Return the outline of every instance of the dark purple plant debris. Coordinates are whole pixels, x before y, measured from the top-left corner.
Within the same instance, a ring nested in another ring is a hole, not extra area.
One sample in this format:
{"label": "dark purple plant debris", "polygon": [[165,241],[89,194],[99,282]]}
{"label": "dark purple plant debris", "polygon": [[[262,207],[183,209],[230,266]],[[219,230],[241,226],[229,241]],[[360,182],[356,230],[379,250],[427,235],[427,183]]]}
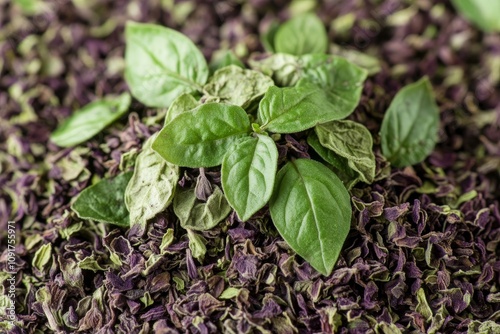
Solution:
{"label": "dark purple plant debris", "polygon": [[[316,12],[329,29],[329,42],[379,58],[382,70],[366,80],[361,102],[351,118],[367,126],[374,138],[377,163],[376,180],[372,185],[358,184],[351,190],[354,211],[351,230],[332,275],[322,276],[292,251],[278,235],[266,207],[244,223],[233,213],[213,230],[185,232],[170,207],[150,221],[144,236],[133,230],[80,220],[69,208],[74,197],[98,179],[131,170],[145,140],[160,128],[158,112],[134,101],[131,113],[86,143],[74,148],[61,149],[47,139],[56,126],[76,109],[109,93],[119,94],[127,89],[123,79],[124,25],[127,19],[170,26],[189,36],[208,58],[218,49],[230,48],[243,59],[262,49],[258,37],[274,19],[284,21],[292,10],[300,10],[301,0],[288,7],[288,1],[231,1],[199,0],[155,2],[123,1],[76,2],[63,0],[44,1],[42,9],[32,14],[16,2],[0,0],[0,233],[0,278],[3,288],[0,313],[0,331],[7,331],[8,315],[2,310],[8,303],[9,279],[15,271],[15,327],[10,333],[438,333],[498,333],[500,318],[500,34],[481,32],[456,13],[448,1],[417,1],[409,7],[405,1],[318,1]],[[384,112],[399,89],[425,75],[431,79],[442,117],[438,146],[428,159],[413,167],[391,169],[381,155],[379,131]],[[180,188],[195,187],[197,199],[204,202],[221,183],[218,169],[181,169]],[[303,136],[285,135],[279,143],[279,156],[306,157],[314,155]],[[15,270],[8,269],[7,221],[16,221]],[[195,237],[198,248],[189,247]]]}

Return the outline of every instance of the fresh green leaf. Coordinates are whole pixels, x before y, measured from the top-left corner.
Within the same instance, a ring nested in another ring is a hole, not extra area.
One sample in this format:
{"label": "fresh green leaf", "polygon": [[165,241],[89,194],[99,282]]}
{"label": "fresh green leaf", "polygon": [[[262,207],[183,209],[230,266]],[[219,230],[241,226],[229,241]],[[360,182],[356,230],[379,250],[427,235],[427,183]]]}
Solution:
{"label": "fresh green leaf", "polygon": [[263,135],[257,135],[254,137],[249,137],[243,139],[232,147],[225,156],[222,163],[221,176],[223,189],[228,201],[235,210],[242,221],[248,220],[251,216],[265,205],[269,200],[271,196],[276,174],[278,154],[276,146],[274,142],[270,137]]}
{"label": "fresh green leaf", "polygon": [[221,190],[216,185],[214,191],[205,203],[197,199],[194,188],[181,190],[177,193],[174,199],[173,206],[174,212],[179,219],[180,223],[183,228],[201,231],[208,230],[214,227],[228,216],[231,210],[231,208]]}
{"label": "fresh green leaf", "polygon": [[214,103],[209,103],[200,106],[191,112],[181,114],[164,127],[157,138],[153,143],[152,148],[166,160],[173,164],[188,167],[211,167],[220,165],[225,154],[230,147],[241,138],[247,136],[250,131],[250,122],[246,113],[241,107]]}
{"label": "fresh green leaf", "polygon": [[274,84],[271,78],[259,72],[251,70],[243,69],[234,65],[230,65],[219,70],[211,77],[208,83],[204,86],[205,96],[204,95],[205,102],[218,102],[236,105],[246,109],[255,101],[262,97],[269,87],[273,86]]}
{"label": "fresh green leaf", "polygon": [[291,247],[295,251],[313,266],[316,270],[325,275],[330,274],[337,260],[350,228],[351,216],[352,212],[349,194],[338,177],[330,170],[319,162],[305,159],[299,159],[288,163],[278,172],[273,194],[270,201],[270,210],[273,221],[280,234]]}
{"label": "fresh green leaf", "polygon": [[421,162],[432,152],[437,141],[439,126],[439,109],[434,98],[431,85],[427,77],[425,77],[417,82],[406,86],[397,93],[390,105],[384,117],[381,128],[381,143],[383,155],[396,167],[403,167],[415,164]]}
{"label": "fresh green leaf", "polygon": [[338,116],[337,119],[341,119],[346,117],[351,114],[359,103],[363,88],[363,84],[367,77],[367,71],[351,63],[345,59],[340,57],[333,57],[322,55],[309,55],[302,57],[302,61],[307,64],[303,77],[322,88],[325,92],[327,99],[334,108],[335,112]]}
{"label": "fresh green leaf", "polygon": [[128,172],[119,175],[111,179],[104,179],[93,185],[83,190],[76,199],[70,208],[77,214],[79,218],[92,220],[105,223],[114,224],[123,227],[129,227],[129,215],[124,200],[124,196],[127,185],[132,176],[133,172]]}
{"label": "fresh green leaf", "polygon": [[110,97],[100,100],[95,101],[76,111],[57,128],[51,135],[50,139],[59,146],[64,147],[74,146],[86,141],[100,132],[127,112],[132,99],[128,93],[125,93],[115,98]]}
{"label": "fresh green leaf", "polygon": [[452,0],[452,2],[458,11],[464,16],[486,32],[500,31],[500,21],[498,16],[500,12],[500,0]]}
{"label": "fresh green leaf", "polygon": [[142,152],[137,157],[133,175],[125,191],[125,202],[130,214],[130,226],[136,225],[140,231],[144,231],[146,228],[147,221],[153,218],[159,213],[166,209],[172,200],[179,177],[179,167],[171,164],[166,161],[151,148],[152,143],[155,139],[157,135],[154,135],[145,142]]}
{"label": "fresh green leaf", "polygon": [[312,127],[318,124],[338,119],[345,117],[343,112],[338,112],[337,108],[328,101],[326,94],[322,89],[306,80],[302,79],[295,87],[279,88],[274,86],[269,88],[264,97],[261,101],[258,112],[259,119],[262,125],[260,129],[278,133],[293,133],[302,131]]}
{"label": "fresh green leaf", "polygon": [[296,55],[300,55],[316,53],[326,53],[328,46],[328,38],[325,27],[319,18],[315,14],[307,13],[296,17],[281,25],[276,33],[274,40],[275,51],[278,53],[286,53]]}
{"label": "fresh green leaf", "polygon": [[237,56],[230,50],[217,50],[212,56],[209,66],[211,74],[220,69],[230,65],[234,65],[241,68],[245,68],[245,66]]}
{"label": "fresh green leaf", "polygon": [[208,67],[203,55],[187,37],[180,33],[168,28],[151,24],[128,22],[125,31],[126,44],[125,57],[126,66],[125,77],[133,96],[146,105],[153,107],[167,107],[179,96],[184,93],[188,93],[198,90],[200,92],[208,77]]}
{"label": "fresh green leaf", "polygon": [[373,151],[373,140],[369,131],[361,124],[347,120],[335,121],[322,124],[316,126],[315,131],[322,146],[332,151],[339,156],[345,158],[350,169],[356,171],[362,181],[369,184],[373,182],[375,175],[376,163]]}
{"label": "fresh green leaf", "polygon": [[315,132],[310,132],[307,139],[308,144],[312,147],[317,154],[330,165],[332,169],[335,173],[341,180],[347,189],[351,189],[359,180],[360,182],[359,176],[356,172],[349,167],[347,159],[343,157],[338,155],[331,150],[323,146],[320,142],[318,137]]}
{"label": "fresh green leaf", "polygon": [[176,98],[169,107],[166,114],[164,124],[165,125],[169,123],[179,115],[187,111],[190,111],[194,109],[199,106],[199,102],[190,94],[183,94]]}

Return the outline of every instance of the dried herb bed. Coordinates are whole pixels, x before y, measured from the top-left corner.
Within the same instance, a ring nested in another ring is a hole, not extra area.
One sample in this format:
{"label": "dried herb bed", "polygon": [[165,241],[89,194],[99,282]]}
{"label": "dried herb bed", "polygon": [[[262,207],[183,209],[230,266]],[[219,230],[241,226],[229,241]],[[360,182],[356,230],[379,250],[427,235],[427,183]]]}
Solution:
{"label": "dried herb bed", "polygon": [[[375,137],[376,155],[380,157],[377,135],[383,115],[396,91],[426,74],[433,83],[441,113],[440,141],[434,153],[423,164],[401,170],[388,168],[380,158],[377,170],[379,180],[370,186],[358,184],[352,192],[355,211],[351,232],[332,276],[323,277],[289,250],[275,230],[265,209],[248,222],[240,223],[232,213],[225,223],[204,234],[208,254],[201,263],[192,258],[187,239],[170,209],[150,222],[146,238],[140,239],[129,231],[99,224],[81,224],[69,210],[70,201],[95,178],[111,176],[129,168],[130,159],[122,159],[124,153],[138,151],[146,139],[161,127],[155,120],[156,112],[134,103],[128,118],[119,121],[85,145],[62,150],[47,141],[52,129],[73,110],[107,93],[118,93],[126,89],[121,77],[123,46],[122,27],[127,18],[164,24],[186,33],[209,56],[220,47],[260,50],[257,34],[273,16],[283,20],[289,13],[284,1],[254,0],[243,6],[237,1],[186,1],[184,7],[194,6],[185,20],[179,6],[174,14],[159,5],[147,5],[138,1],[98,1],[94,7],[75,7],[70,1],[50,1],[47,13],[24,18],[17,7],[4,0],[0,2],[0,230],[5,231],[7,220],[16,220],[18,228],[17,312],[20,326],[14,333],[82,332],[123,333],[219,333],[267,332],[272,333],[316,332],[365,333],[421,332],[436,333],[493,333],[500,319],[500,210],[499,206],[500,126],[498,58],[500,54],[500,35],[482,33],[457,15],[448,2],[417,1],[407,23],[399,23],[387,15],[409,7],[401,1],[387,1],[380,5],[368,0],[357,3],[326,1],[319,4],[317,12],[326,23],[346,13],[355,14],[354,28],[341,32],[338,22],[330,27],[331,41],[381,58],[382,70],[367,80],[361,103],[351,118],[365,124]],[[197,182],[201,197],[206,181],[220,186],[220,176],[216,169],[201,171],[186,169],[178,186],[187,187]],[[281,153],[304,158],[312,154],[303,137],[285,136]],[[164,257],[159,255],[162,238],[169,227],[176,231]],[[41,246],[46,248],[46,258],[33,258]],[[5,269],[6,257],[0,257],[0,266]]]}

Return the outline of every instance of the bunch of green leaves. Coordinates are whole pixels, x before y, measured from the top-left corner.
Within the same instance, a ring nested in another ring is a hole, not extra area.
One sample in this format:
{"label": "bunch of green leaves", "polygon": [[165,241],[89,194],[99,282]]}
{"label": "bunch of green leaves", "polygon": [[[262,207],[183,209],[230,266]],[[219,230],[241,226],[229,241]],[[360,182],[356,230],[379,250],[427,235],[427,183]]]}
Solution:
{"label": "bunch of green leaves", "polygon": [[[187,37],[173,30],[152,24],[128,23],[126,28],[125,77],[134,97],[149,107],[168,108],[162,129],[146,142],[141,153],[136,157],[134,171],[122,174],[113,179],[105,179],[84,190],[73,203],[72,208],[80,218],[128,226],[143,234],[149,220],[165,210],[171,203],[182,227],[186,229],[196,258],[203,258],[203,238],[193,232],[212,228],[225,219],[233,208],[241,221],[249,221],[254,214],[268,205],[275,227],[290,247],[322,274],[329,275],[337,260],[350,228],[351,206],[349,191],[357,182],[372,183],[375,176],[375,160],[372,135],[363,125],[346,119],[359,103],[367,71],[343,58],[327,54],[328,42],[326,31],[320,20],[312,14],[303,14],[275,28],[264,39],[268,48],[275,53],[252,57],[249,62],[251,69],[246,69],[241,61],[228,52],[209,66],[201,53]],[[382,126],[382,150],[395,166],[415,163],[425,158],[435,143],[433,132],[437,126],[428,81],[424,79],[400,92],[393,101]],[[125,94],[118,98],[106,98],[89,105],[74,114],[53,134],[52,140],[62,146],[72,146],[87,140],[126,112],[131,96]],[[181,167],[198,168],[220,166],[222,189],[209,185],[208,198],[200,199],[196,188],[176,190]],[[286,159],[282,164],[278,160],[277,142],[283,134],[292,134],[306,132],[309,145],[316,151],[318,159]],[[417,115],[423,107],[434,112],[421,126],[427,126],[428,132],[418,132]],[[400,109],[409,106],[416,98],[420,104],[406,108],[414,123],[406,124]]]}

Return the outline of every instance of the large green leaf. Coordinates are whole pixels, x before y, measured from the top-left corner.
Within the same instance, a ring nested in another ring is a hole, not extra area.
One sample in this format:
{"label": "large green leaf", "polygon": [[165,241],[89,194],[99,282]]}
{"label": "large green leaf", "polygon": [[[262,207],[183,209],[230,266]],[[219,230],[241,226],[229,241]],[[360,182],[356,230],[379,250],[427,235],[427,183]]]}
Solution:
{"label": "large green leaf", "polygon": [[187,37],[180,33],[168,28],[151,24],[128,22],[125,31],[126,46],[125,55],[126,68],[125,73],[125,78],[134,97],[146,105],[153,107],[167,107],[181,94],[201,90],[208,77],[208,66],[203,55]]}
{"label": "large green leaf", "polygon": [[328,100],[334,108],[335,113],[340,116],[336,119],[344,118],[350,115],[359,103],[363,88],[363,84],[367,77],[367,71],[355,65],[343,58],[324,55],[308,55],[301,58],[302,60],[307,65],[303,77],[316,84],[324,90]]}
{"label": "large green leaf", "polygon": [[397,93],[390,105],[384,117],[381,128],[381,143],[383,155],[396,167],[403,167],[415,164],[421,162],[432,152],[437,141],[439,126],[439,109],[435,101],[431,84],[426,77],[417,82],[406,86]]}
{"label": "large green leaf", "polygon": [[500,21],[499,17],[500,13],[500,0],[452,0],[452,2],[459,12],[483,30],[488,32],[495,31],[500,31]]}
{"label": "large green leaf", "polygon": [[322,146],[332,151],[336,154],[346,159],[348,165],[352,170],[356,171],[362,181],[369,184],[373,182],[375,175],[376,163],[373,151],[373,140],[369,131],[361,124],[347,120],[335,121],[322,124],[316,126],[315,131]]}
{"label": "large green leaf", "polygon": [[123,227],[129,227],[129,213],[125,204],[124,199],[125,190],[132,176],[133,172],[128,172],[119,175],[111,179],[104,179],[93,185],[83,190],[76,199],[70,208],[82,219],[87,219],[117,225]]}
{"label": "large green leaf", "polygon": [[166,161],[151,148],[151,144],[155,139],[156,135],[148,139],[144,146],[142,151],[138,156],[136,160],[134,172],[125,192],[125,202],[130,213],[130,226],[137,225],[138,230],[145,231],[147,221],[153,218],[159,213],[165,210],[171,202],[174,194],[175,188],[179,178],[179,167],[171,164]]}
{"label": "large green leaf", "polygon": [[276,174],[278,154],[276,146],[274,142],[270,137],[263,135],[257,135],[254,137],[250,137],[243,139],[232,147],[225,156],[222,165],[222,184],[227,200],[235,210],[242,221],[248,220],[251,216],[265,205],[269,200],[271,196]]}
{"label": "large green leaf", "polygon": [[211,167],[220,165],[225,154],[230,147],[241,138],[247,136],[250,131],[250,123],[247,114],[241,107],[214,103],[204,104],[189,112],[180,114],[163,128],[152,146],[163,158],[173,164],[188,167]]}
{"label": "large green leaf", "polygon": [[274,84],[271,78],[259,72],[251,70],[243,69],[235,65],[231,65],[216,71],[209,81],[204,87],[205,94],[204,98],[206,102],[218,102],[236,105],[246,109],[255,101],[262,97],[270,86],[273,86]]}
{"label": "large green leaf", "polygon": [[337,111],[334,105],[329,102],[325,92],[322,89],[306,80],[302,79],[295,87],[279,88],[274,86],[269,88],[259,105],[258,116],[263,129],[278,133],[293,133],[302,131],[321,123],[343,118],[345,113]]}
{"label": "large green leaf", "polygon": [[196,198],[196,194],[194,189],[183,189],[176,194],[173,205],[174,212],[179,219],[182,228],[202,231],[211,229],[224,219],[231,212],[231,208],[221,190],[216,185],[214,191],[207,200],[205,203]]}
{"label": "large green leaf", "polygon": [[328,46],[328,37],[324,26],[320,19],[315,14],[307,13],[296,17],[288,21],[279,27],[274,37],[274,48],[277,53],[286,53],[296,55],[301,55],[315,53],[326,53]]}
{"label": "large green leaf", "polygon": [[57,128],[51,135],[51,140],[59,146],[66,147],[77,145],[91,138],[100,132],[109,125],[118,119],[127,112],[132,99],[128,93],[125,93],[115,98],[110,97],[100,100],[95,101],[76,111]]}
{"label": "large green leaf", "polygon": [[311,264],[316,270],[325,275],[330,274],[337,260],[350,228],[351,216],[352,212],[349,194],[338,177],[330,170],[319,162],[305,159],[299,159],[288,163],[278,172],[273,194],[270,201],[270,210],[273,221],[278,231],[291,248]]}

